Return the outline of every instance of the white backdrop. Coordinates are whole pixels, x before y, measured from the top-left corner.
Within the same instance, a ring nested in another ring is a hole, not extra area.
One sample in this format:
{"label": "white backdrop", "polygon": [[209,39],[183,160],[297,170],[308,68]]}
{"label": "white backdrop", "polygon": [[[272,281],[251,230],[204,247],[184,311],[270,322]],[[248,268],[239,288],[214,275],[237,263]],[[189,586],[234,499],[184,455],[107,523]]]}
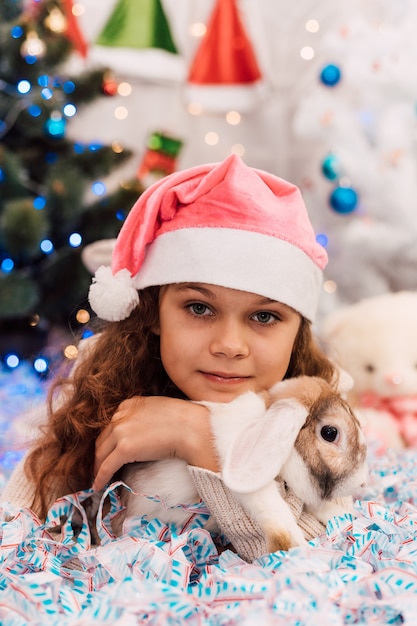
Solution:
{"label": "white backdrop", "polygon": [[[223,114],[206,114],[195,116],[188,113],[184,89],[186,73],[200,39],[190,35],[190,26],[198,21],[206,22],[213,6],[213,0],[162,0],[180,55],[176,57],[167,53],[98,47],[93,43],[115,5],[115,0],[81,0],[86,12],[78,18],[80,25],[91,46],[87,65],[98,63],[110,64],[115,70],[117,80],[129,82],[133,88],[130,96],[108,98],[89,106],[71,123],[70,131],[74,136],[88,140],[99,140],[108,143],[116,139],[136,152],[125,172],[134,173],[148,133],[155,129],[163,129],[184,139],[185,144],[180,159],[180,168],[201,163],[220,160],[229,154],[232,145],[238,143],[244,145],[246,162],[250,165],[275,172],[281,176],[297,180],[303,176],[303,164],[308,157],[308,146],[298,146],[291,130],[294,107],[317,76],[320,66],[325,61],[318,55],[319,41],[335,18],[355,10],[356,0],[345,2],[330,0],[319,2],[312,0],[245,0],[238,3],[249,36],[251,40],[268,89],[267,97],[256,110],[242,116],[241,123],[235,127],[228,124]],[[305,46],[310,46],[317,52],[312,60],[303,60],[299,52]],[[314,18],[320,22],[319,33],[309,33],[305,27],[306,22]],[[128,117],[123,120],[115,120],[114,111],[120,105],[128,108]],[[218,145],[207,145],[204,138],[209,131],[219,134]],[[74,65],[83,66],[79,59],[74,59]]]}

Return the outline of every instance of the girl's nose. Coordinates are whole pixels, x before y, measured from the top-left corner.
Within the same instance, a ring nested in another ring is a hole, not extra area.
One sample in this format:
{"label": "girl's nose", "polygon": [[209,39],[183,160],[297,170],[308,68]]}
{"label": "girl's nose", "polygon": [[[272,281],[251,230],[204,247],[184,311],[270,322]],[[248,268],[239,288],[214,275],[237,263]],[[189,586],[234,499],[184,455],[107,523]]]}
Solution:
{"label": "girl's nose", "polygon": [[218,325],[211,342],[211,350],[212,354],[225,356],[229,358],[244,357],[249,354],[249,349],[244,330],[237,322],[229,322]]}

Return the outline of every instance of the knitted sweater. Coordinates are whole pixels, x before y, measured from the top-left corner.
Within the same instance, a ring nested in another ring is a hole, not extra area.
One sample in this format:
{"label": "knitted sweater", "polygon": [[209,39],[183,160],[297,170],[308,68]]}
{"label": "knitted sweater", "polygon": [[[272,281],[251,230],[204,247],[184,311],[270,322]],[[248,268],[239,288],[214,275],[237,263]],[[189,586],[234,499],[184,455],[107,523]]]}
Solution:
{"label": "knitted sweater", "polygon": [[[189,466],[189,470],[199,495],[206,505],[217,522],[218,526],[242,558],[250,562],[267,552],[265,536],[260,526],[254,522],[233,496],[222,480],[220,474],[194,466]],[[7,501],[18,508],[30,507],[33,499],[33,485],[27,478],[23,469],[23,460],[16,467],[1,496],[1,501]],[[307,540],[311,539],[324,531],[324,526],[310,514],[303,510],[303,503],[280,483],[281,490]],[[66,491],[56,482],[50,494],[50,505]]]}

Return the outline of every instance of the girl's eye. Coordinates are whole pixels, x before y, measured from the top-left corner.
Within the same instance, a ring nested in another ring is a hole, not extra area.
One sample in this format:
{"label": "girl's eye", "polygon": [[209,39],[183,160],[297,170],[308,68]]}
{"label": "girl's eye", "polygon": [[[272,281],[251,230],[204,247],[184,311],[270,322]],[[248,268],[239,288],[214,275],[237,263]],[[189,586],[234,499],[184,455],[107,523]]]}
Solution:
{"label": "girl's eye", "polygon": [[258,322],[262,324],[270,324],[276,322],[278,319],[277,315],[276,315],[269,312],[264,311],[257,313],[251,318]]}
{"label": "girl's eye", "polygon": [[209,315],[212,313],[210,308],[206,305],[202,303],[192,303],[187,307],[194,315],[198,316],[202,316]]}

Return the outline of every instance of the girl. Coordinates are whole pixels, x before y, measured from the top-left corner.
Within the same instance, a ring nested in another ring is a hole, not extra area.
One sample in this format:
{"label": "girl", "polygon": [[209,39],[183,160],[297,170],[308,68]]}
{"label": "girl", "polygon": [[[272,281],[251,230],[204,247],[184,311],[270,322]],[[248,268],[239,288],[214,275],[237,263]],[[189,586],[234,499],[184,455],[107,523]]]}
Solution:
{"label": "girl", "polygon": [[[249,168],[234,154],[221,163],[194,167],[165,177],[140,196],[121,229],[114,248],[111,268],[101,266],[96,273],[89,294],[91,306],[104,323],[95,337],[84,342],[72,373],[56,381],[50,393],[49,416],[41,435],[21,465],[17,467],[2,496],[17,506],[31,506],[43,519],[56,497],[87,488],[102,489],[125,463],[176,457],[186,460],[198,492],[228,539],[243,558],[250,560],[266,552],[263,534],[235,501],[222,482],[217,459],[211,441],[207,408],[188,401],[228,402],[247,390],[259,391],[271,387],[277,380],[300,375],[318,375],[330,382],[337,380],[337,372],[313,340],[311,328],[319,297],[322,270],[328,260],[324,249],[317,243],[299,190],[289,183],[260,170]],[[302,510],[302,504],[289,492],[285,494],[308,540],[324,530],[320,523]]]}

